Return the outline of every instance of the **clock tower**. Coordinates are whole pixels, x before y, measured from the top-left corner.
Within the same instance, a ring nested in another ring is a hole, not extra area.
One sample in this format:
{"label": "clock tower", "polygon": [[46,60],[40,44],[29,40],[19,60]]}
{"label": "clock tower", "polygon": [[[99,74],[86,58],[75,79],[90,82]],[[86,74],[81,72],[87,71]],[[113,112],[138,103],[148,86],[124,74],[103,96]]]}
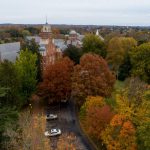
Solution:
{"label": "clock tower", "polygon": [[52,30],[51,31],[51,26],[47,23],[47,19],[46,18],[46,22],[43,26],[41,30],[40,37],[43,39],[47,39],[51,38]]}

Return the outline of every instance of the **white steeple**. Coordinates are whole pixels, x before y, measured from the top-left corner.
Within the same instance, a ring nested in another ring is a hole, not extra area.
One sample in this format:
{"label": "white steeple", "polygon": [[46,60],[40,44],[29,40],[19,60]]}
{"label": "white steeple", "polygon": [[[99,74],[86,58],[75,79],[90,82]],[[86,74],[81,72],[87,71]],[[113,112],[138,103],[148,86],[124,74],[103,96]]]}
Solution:
{"label": "white steeple", "polygon": [[103,41],[104,41],[104,38],[99,34],[99,30],[97,28],[96,35],[97,36]]}
{"label": "white steeple", "polygon": [[99,30],[97,28],[96,35],[99,36]]}

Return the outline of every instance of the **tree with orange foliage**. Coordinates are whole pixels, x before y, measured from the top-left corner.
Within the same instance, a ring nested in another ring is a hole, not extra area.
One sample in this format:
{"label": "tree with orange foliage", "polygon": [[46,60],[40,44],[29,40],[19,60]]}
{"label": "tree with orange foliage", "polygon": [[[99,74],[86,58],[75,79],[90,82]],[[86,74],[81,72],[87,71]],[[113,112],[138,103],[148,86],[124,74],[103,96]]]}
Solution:
{"label": "tree with orange foliage", "polygon": [[110,107],[107,105],[103,106],[102,108],[94,107],[90,107],[87,112],[86,117],[87,131],[89,134],[90,135],[95,138],[99,140],[101,140],[101,133],[106,127],[110,122],[111,118],[112,118],[113,114],[111,111]]}
{"label": "tree with orange foliage", "polygon": [[49,64],[48,67],[47,65],[43,73],[43,82],[39,84],[38,88],[38,92],[40,96],[41,96],[45,99],[48,99],[49,103],[54,102],[58,102],[64,99],[68,99],[70,97],[71,89],[71,78],[73,70],[73,62],[68,58],[66,57],[59,60],[53,64]]}
{"label": "tree with orange foliage", "polygon": [[86,101],[82,106],[80,109],[80,116],[81,120],[83,117],[84,119],[88,111],[91,107],[99,107],[100,108],[104,106],[105,104],[104,98],[99,96],[88,96],[86,99]]}
{"label": "tree with orange foliage", "polygon": [[57,28],[53,28],[52,31],[53,34],[56,35],[60,34],[60,30]]}
{"label": "tree with orange foliage", "polygon": [[109,126],[102,132],[102,139],[104,143],[105,143],[108,150],[135,150],[137,149],[136,144],[136,138],[135,134],[136,132],[134,127],[131,121],[127,119],[128,118],[124,115],[116,114],[111,121]]}
{"label": "tree with orange foliage", "polygon": [[111,118],[112,118],[113,114],[110,107],[107,105],[106,104],[103,97],[98,96],[96,97],[91,96],[87,98],[86,101],[82,107],[81,106],[80,112],[80,116],[81,122],[89,136],[100,141],[101,139],[101,133],[106,127],[110,122]]}
{"label": "tree with orange foliage", "polygon": [[90,54],[90,53],[82,56],[80,60],[80,64],[75,66],[72,80],[73,82],[72,86],[73,88],[72,95],[77,99],[77,103],[80,105],[82,105],[86,97],[91,95],[94,96],[104,96],[102,97],[110,96],[112,91],[115,80],[115,79],[110,70],[105,60],[101,57],[95,54]]}

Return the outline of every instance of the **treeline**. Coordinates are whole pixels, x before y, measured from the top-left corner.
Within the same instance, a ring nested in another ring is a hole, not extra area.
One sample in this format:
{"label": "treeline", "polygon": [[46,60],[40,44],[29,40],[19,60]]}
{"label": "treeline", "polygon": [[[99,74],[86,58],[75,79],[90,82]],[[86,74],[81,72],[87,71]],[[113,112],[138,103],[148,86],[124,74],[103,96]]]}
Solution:
{"label": "treeline", "polygon": [[31,36],[38,35],[40,31],[40,27],[26,27],[22,26],[18,27],[19,26],[15,27],[11,26],[13,27],[0,27],[0,44],[12,42],[14,42],[18,41],[23,42],[26,37],[27,36]]}
{"label": "treeline", "polygon": [[145,43],[138,45],[137,41],[133,38],[129,37],[114,37],[110,39],[108,43],[105,41],[101,41],[100,38],[92,34],[87,34],[83,40],[83,47],[80,49],[70,45],[64,52],[64,56],[67,56],[77,64],[79,64],[80,58],[83,55],[88,52],[96,54],[104,58],[108,65],[110,70],[115,74],[116,78],[122,81],[123,81],[127,78],[133,76],[138,77],[149,84],[150,82],[150,73],[149,75],[150,69],[150,42]]}

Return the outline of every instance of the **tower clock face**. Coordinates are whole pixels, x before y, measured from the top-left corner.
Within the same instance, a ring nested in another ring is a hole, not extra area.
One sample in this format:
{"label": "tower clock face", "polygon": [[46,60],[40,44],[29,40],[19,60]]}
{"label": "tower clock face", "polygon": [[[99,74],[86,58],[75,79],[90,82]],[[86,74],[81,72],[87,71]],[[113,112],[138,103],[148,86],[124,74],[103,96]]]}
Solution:
{"label": "tower clock face", "polygon": [[44,25],[42,29],[42,32],[51,32],[51,26],[49,25]]}

